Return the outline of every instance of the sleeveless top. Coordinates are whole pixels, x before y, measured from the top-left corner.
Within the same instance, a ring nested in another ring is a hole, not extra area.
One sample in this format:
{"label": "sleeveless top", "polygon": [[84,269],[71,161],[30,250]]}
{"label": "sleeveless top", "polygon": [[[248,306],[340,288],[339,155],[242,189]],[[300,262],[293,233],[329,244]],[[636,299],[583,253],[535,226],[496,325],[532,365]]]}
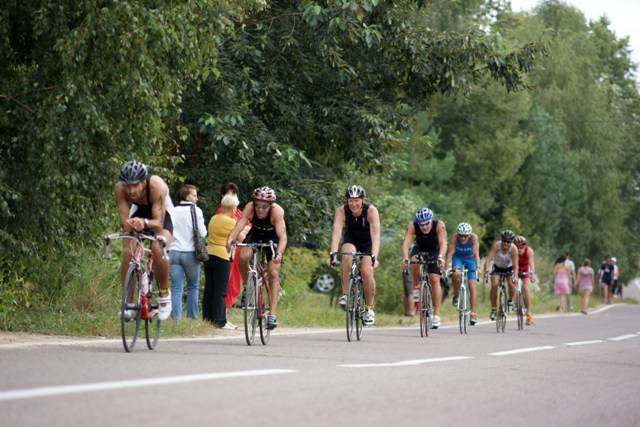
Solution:
{"label": "sleeveless top", "polygon": [[454,254],[454,256],[464,258],[473,258],[473,247],[471,235],[467,240],[465,244],[462,244],[459,239],[456,239]]}
{"label": "sleeveless top", "polygon": [[497,250],[493,261],[495,266],[503,269],[513,267],[512,258],[513,245],[511,245],[506,253],[502,252],[501,247]]}
{"label": "sleeveless top", "polygon": [[519,255],[518,260],[519,271],[522,272],[529,272],[529,260],[528,253],[529,249],[528,246],[525,246],[524,250],[522,254],[523,255]]}
{"label": "sleeveless top", "polygon": [[[138,217],[152,219],[152,206],[150,196],[150,183],[151,175],[149,175],[146,180],[146,192],[147,204],[140,204],[132,203],[129,214],[130,217],[135,214]],[[168,192],[164,196],[164,204],[166,213],[170,216],[173,211],[174,207],[173,203]]]}
{"label": "sleeveless top", "polygon": [[426,252],[431,253],[439,251],[439,243],[437,233],[438,220],[432,220],[432,226],[428,233],[423,233],[417,223],[414,222],[415,239],[416,245],[420,252]]}
{"label": "sleeveless top", "polygon": [[348,240],[359,243],[366,243],[371,242],[370,225],[367,218],[368,210],[370,204],[364,203],[363,205],[361,214],[357,217],[353,215],[347,204],[344,205],[346,230],[345,235],[345,240]]}
{"label": "sleeveless top", "polygon": [[257,215],[256,209],[254,204],[253,208],[254,212],[253,218],[251,221],[251,228],[249,234],[258,241],[266,242],[270,240],[277,242],[278,240],[277,235],[275,231],[275,226],[271,222],[271,207],[266,217],[261,219]]}

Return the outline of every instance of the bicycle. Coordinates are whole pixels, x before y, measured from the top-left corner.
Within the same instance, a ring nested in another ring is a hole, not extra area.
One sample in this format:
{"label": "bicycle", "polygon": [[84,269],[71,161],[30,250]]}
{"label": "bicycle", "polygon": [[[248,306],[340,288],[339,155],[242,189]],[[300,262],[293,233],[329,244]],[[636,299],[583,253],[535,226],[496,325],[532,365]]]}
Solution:
{"label": "bicycle", "polygon": [[[458,299],[456,307],[457,311],[458,311],[459,327],[460,334],[467,334],[470,323],[470,304],[468,284],[468,271],[465,265],[460,272],[461,274],[460,286],[458,295]],[[449,270],[448,275],[452,274],[455,270]]]}
{"label": "bicycle", "polygon": [[507,304],[508,296],[507,288],[505,284],[507,279],[512,273],[498,273],[499,277],[498,292],[498,306],[496,316],[496,331],[504,333],[506,324],[506,314],[508,310],[508,302]]}
{"label": "bicycle", "polygon": [[517,326],[518,330],[523,330],[524,326],[524,318],[525,312],[524,295],[522,289],[523,284],[522,283],[522,279],[523,278],[519,277],[516,286],[516,298],[515,305],[517,321]]}
{"label": "bicycle", "polygon": [[121,333],[123,345],[126,352],[132,352],[137,341],[141,320],[145,321],[145,338],[148,349],[153,350],[156,346],[160,335],[161,321],[158,316],[159,305],[157,300],[158,295],[154,293],[153,280],[154,282],[153,259],[150,248],[145,247],[144,241],[154,242],[158,241],[163,249],[163,257],[167,258],[166,247],[166,242],[163,238],[135,232],[130,233],[115,233],[103,237],[103,248],[105,257],[110,259],[109,247],[111,240],[129,240],[135,245],[122,288],[120,311]]}
{"label": "bicycle", "polygon": [[427,337],[429,331],[432,327],[432,323],[433,305],[431,295],[431,285],[429,279],[427,264],[434,262],[428,259],[428,254],[420,252],[416,254],[418,261],[410,261],[409,265],[419,265],[420,271],[420,279],[419,294],[415,294],[416,289],[414,289],[414,300],[416,304],[416,312],[420,313],[420,329],[421,337]]}
{"label": "bicycle", "polygon": [[361,340],[364,324],[364,320],[365,308],[363,283],[359,268],[362,257],[367,256],[371,256],[371,253],[357,252],[337,252],[329,254],[333,257],[334,255],[346,256],[352,256],[351,269],[349,275],[349,282],[347,294],[347,304],[345,309],[346,329],[347,339],[349,342],[353,341],[353,335],[355,331],[357,341]]}
{"label": "bicycle", "polygon": [[265,271],[259,258],[265,248],[269,248],[275,258],[275,251],[277,247],[277,243],[270,241],[267,243],[237,243],[233,244],[230,250],[230,259],[232,262],[232,255],[234,251],[234,247],[248,247],[252,249],[252,256],[245,286],[242,307],[244,314],[244,326],[245,338],[247,345],[251,346],[255,340],[257,330],[259,329],[261,343],[266,346],[269,342],[271,329],[266,327],[266,317],[269,313],[268,294],[269,286]]}

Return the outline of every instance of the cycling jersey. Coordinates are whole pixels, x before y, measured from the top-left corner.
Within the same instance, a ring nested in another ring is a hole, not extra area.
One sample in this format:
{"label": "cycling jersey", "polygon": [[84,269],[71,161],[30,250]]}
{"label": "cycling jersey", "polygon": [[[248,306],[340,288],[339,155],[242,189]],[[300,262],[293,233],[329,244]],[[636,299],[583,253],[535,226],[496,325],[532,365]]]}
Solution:
{"label": "cycling jersey", "polygon": [[343,244],[348,243],[353,244],[358,252],[370,253],[372,249],[372,242],[370,230],[370,224],[367,219],[368,215],[368,209],[371,204],[364,203],[362,207],[362,213],[357,217],[355,217],[349,208],[348,204],[344,204],[345,220],[345,226],[346,230],[343,239]]}
{"label": "cycling jersey", "polygon": [[[132,203],[129,214],[129,218],[137,217],[139,218],[152,219],[152,205],[150,197],[150,183],[151,175],[149,175],[146,180],[146,186],[147,204],[140,204]],[[172,235],[173,231],[173,226],[171,214],[173,212],[174,206],[172,201],[167,191],[164,198],[165,214],[163,225],[163,229],[168,230]],[[155,234],[146,228],[142,231],[146,234]]]}
{"label": "cycling jersey", "polygon": [[460,270],[464,267],[466,267],[468,272],[468,280],[473,280],[474,282],[477,278],[477,267],[473,249],[472,237],[470,236],[463,245],[456,234],[456,239],[455,248],[452,259],[452,269]]}
{"label": "cycling jersey", "polygon": [[[254,213],[251,222],[251,228],[244,240],[245,243],[268,243],[270,240],[277,244],[279,240],[275,230],[275,226],[271,222],[271,211],[273,204],[269,209],[269,211],[266,217],[262,219],[258,217],[254,203],[253,207]],[[266,253],[267,261],[271,261],[273,257],[271,250],[267,250]]]}
{"label": "cycling jersey", "polygon": [[510,245],[508,250],[505,254],[500,248],[496,251],[495,256],[493,262],[495,267],[502,269],[513,268],[513,263],[512,259],[513,251],[513,245]]}
{"label": "cycling jersey", "polygon": [[528,246],[524,246],[524,249],[522,253],[518,256],[519,276],[522,278],[529,276],[529,248]]}
{"label": "cycling jersey", "polygon": [[428,233],[423,233],[420,229],[419,225],[415,222],[413,223],[415,235],[415,244],[411,251],[410,256],[413,256],[420,252],[427,253],[427,261],[428,273],[433,274],[441,274],[440,270],[437,264],[437,260],[439,255],[439,243],[437,233],[438,220],[432,220],[432,226]]}

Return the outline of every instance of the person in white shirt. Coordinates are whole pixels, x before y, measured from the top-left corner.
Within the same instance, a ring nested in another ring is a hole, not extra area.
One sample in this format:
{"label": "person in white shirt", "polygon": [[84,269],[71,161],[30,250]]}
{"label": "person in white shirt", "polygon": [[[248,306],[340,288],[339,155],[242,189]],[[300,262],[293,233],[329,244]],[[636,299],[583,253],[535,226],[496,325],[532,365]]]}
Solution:
{"label": "person in white shirt", "polygon": [[169,249],[172,306],[171,317],[177,320],[182,319],[183,278],[187,277],[187,319],[198,319],[200,264],[195,255],[194,228],[191,209],[195,208],[196,227],[200,236],[205,237],[207,233],[202,210],[196,206],[198,200],[197,189],[194,185],[182,185],[178,193],[179,204],[175,207],[172,214],[173,226],[173,241]]}
{"label": "person in white shirt", "polygon": [[569,271],[569,292],[567,295],[567,301],[568,311],[572,311],[572,289],[574,288],[577,281],[577,275],[575,266],[574,262],[570,259],[571,253],[567,251],[564,255],[565,255],[566,259],[565,264]]}

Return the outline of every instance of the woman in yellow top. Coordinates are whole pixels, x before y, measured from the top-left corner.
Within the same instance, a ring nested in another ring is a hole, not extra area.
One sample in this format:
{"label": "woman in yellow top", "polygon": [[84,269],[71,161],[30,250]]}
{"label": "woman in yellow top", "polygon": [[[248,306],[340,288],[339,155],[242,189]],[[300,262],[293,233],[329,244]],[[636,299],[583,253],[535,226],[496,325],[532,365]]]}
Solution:
{"label": "woman in yellow top", "polygon": [[226,329],[236,329],[233,325],[227,322],[226,315],[225,297],[227,292],[230,270],[229,256],[226,245],[229,235],[235,226],[236,220],[233,216],[234,209],[238,206],[239,202],[237,195],[233,194],[227,194],[222,199],[220,212],[212,217],[208,225],[208,239],[207,246],[210,257],[204,264],[205,278],[205,286],[202,305],[203,319],[218,327]]}

